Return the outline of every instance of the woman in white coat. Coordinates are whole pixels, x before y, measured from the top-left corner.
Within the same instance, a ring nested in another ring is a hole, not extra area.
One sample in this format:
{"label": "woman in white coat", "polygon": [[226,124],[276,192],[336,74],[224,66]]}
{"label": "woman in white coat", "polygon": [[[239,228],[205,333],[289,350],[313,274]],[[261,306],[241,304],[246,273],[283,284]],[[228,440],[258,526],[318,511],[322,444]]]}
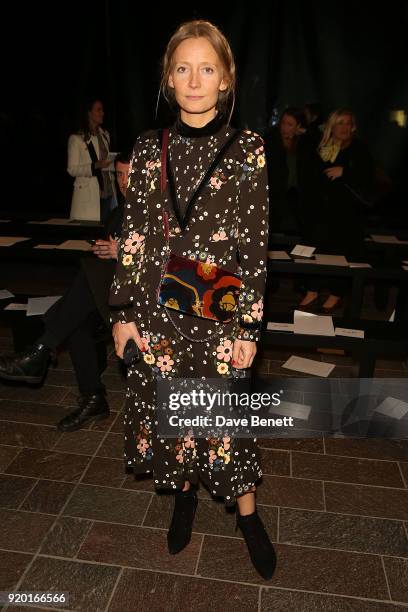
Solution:
{"label": "woman in white coat", "polygon": [[110,140],[109,133],[101,127],[103,122],[104,114],[103,103],[98,99],[92,99],[84,110],[82,124],[77,133],[70,135],[68,142],[68,172],[75,180],[70,215],[70,219],[100,221],[105,222],[110,210],[115,206],[111,204],[116,202],[113,174],[106,170],[111,163],[108,159]]}

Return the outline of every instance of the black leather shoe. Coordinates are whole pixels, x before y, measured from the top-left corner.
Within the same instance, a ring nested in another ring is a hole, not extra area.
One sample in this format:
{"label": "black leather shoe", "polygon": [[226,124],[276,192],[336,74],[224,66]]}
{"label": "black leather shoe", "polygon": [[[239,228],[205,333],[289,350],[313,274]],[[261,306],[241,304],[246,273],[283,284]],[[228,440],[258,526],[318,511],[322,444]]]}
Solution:
{"label": "black leather shoe", "polygon": [[40,343],[36,343],[25,350],[21,352],[9,355],[0,356],[0,378],[11,381],[18,381],[30,383],[40,383],[44,378],[53,355],[51,349]]}
{"label": "black leather shoe", "polygon": [[110,414],[109,406],[103,393],[99,393],[91,395],[83,395],[78,398],[78,403],[80,407],[69,414],[57,423],[57,428],[61,431],[65,432],[78,430],[86,423],[92,420],[101,420],[108,417]]}
{"label": "black leather shoe", "polygon": [[272,544],[261,520],[256,510],[252,514],[241,516],[237,506],[237,519],[236,530],[239,526],[242,532],[247,545],[251,560],[255,568],[262,577],[266,580],[270,580],[274,573],[276,565],[276,555]]}
{"label": "black leather shoe", "polygon": [[177,491],[175,494],[175,502],[172,520],[169,529],[167,536],[169,553],[174,554],[178,553],[186,547],[190,541],[191,537],[193,522],[198,502],[197,495],[191,484],[189,491]]}

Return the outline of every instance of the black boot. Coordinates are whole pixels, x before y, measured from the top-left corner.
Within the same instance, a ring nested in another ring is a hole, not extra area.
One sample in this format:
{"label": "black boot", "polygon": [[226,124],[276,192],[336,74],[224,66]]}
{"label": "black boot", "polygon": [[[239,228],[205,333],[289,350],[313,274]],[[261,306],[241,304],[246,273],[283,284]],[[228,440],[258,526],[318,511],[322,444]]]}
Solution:
{"label": "black boot", "polygon": [[104,394],[102,392],[91,395],[83,395],[78,398],[78,403],[80,407],[66,416],[57,424],[57,428],[61,431],[65,432],[78,430],[86,423],[92,420],[100,420],[106,418],[110,415],[109,407]]}
{"label": "black boot", "polygon": [[276,565],[276,555],[272,544],[262,522],[256,510],[252,514],[241,516],[237,506],[237,520],[236,529],[240,527],[247,545],[252,562],[255,568],[258,572],[266,581],[272,578]]}
{"label": "black boot", "polygon": [[175,494],[175,501],[173,515],[167,536],[168,544],[168,549],[171,554],[176,554],[185,548],[190,543],[193,522],[198,502],[197,495],[191,484],[189,491],[177,491]]}
{"label": "black boot", "polygon": [[21,352],[9,355],[0,356],[0,378],[12,381],[18,381],[30,383],[40,383],[45,376],[51,359],[55,359],[53,351],[43,344],[38,342]]}

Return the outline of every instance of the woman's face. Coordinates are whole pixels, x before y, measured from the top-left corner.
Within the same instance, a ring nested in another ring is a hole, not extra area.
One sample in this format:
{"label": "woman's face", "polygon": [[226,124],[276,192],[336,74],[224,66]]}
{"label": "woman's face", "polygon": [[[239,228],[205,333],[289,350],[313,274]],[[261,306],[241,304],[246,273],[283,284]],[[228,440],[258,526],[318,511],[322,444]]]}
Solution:
{"label": "woman's face", "polygon": [[205,37],[187,39],[180,43],[173,54],[171,70],[168,83],[169,87],[174,89],[175,98],[181,110],[189,114],[204,114],[215,109],[218,99],[219,92],[227,90],[227,83],[223,78],[223,67],[214,48]]}
{"label": "woman's face", "polygon": [[296,119],[290,115],[284,114],[281,119],[279,126],[280,133],[283,138],[294,138],[300,125]]}
{"label": "woman's face", "polygon": [[96,125],[102,125],[104,117],[104,112],[102,103],[100,101],[96,101],[93,105],[91,109],[88,113],[89,121]]}
{"label": "woman's face", "polygon": [[334,139],[340,142],[346,142],[352,139],[353,131],[353,123],[351,115],[344,115],[339,117],[337,123],[333,127],[332,131],[332,135]]}

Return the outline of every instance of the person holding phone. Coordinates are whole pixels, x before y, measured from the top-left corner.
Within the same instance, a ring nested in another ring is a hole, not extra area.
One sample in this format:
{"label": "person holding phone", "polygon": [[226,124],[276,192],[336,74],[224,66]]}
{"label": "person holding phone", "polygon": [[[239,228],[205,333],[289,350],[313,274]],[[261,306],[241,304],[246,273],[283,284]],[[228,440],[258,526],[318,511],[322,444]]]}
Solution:
{"label": "person holding phone", "polygon": [[[270,579],[274,571],[276,559],[273,547],[256,509],[255,486],[262,473],[255,439],[178,437],[165,438],[156,434],[156,380],[176,378],[230,378],[234,368],[241,370],[251,368],[260,334],[266,273],[268,233],[268,188],[263,139],[250,130],[234,130],[229,124],[235,96],[235,64],[229,43],[217,27],[206,21],[198,20],[182,24],[170,39],[164,56],[161,89],[178,116],[168,132],[153,131],[140,135],[134,147],[117,268],[111,291],[113,333],[117,356],[121,357],[129,339],[133,339],[144,357],[127,371],[129,387],[125,416],[125,464],[137,474],[153,473],[155,488],[173,492],[175,499],[173,513],[167,536],[169,553],[175,554],[184,549],[190,540],[198,500],[195,489],[199,478],[213,495],[222,497],[226,505],[237,508],[237,525],[242,531],[254,566],[265,579]],[[221,319],[226,308],[234,311],[234,317],[227,323],[177,312],[176,300],[163,306],[156,301],[164,260],[170,249],[182,257],[193,259],[198,274],[209,279],[216,265],[243,277],[239,298],[225,285],[217,286],[213,305]],[[166,186],[161,187],[164,158],[167,162]],[[167,139],[167,156],[161,152]]]}

